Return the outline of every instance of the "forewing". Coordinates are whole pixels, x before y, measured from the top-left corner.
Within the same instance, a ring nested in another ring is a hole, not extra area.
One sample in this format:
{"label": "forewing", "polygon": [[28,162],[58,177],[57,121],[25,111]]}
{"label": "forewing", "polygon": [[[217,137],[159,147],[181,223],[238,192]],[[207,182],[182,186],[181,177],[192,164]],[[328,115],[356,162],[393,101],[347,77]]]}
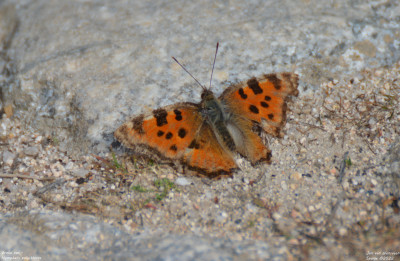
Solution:
{"label": "forewing", "polygon": [[151,114],[141,115],[133,118],[118,128],[115,132],[116,139],[126,146],[135,150],[144,148],[151,153],[156,153],[158,157],[182,162],[192,168],[210,175],[222,172],[230,173],[236,166],[231,154],[219,144],[214,134],[199,112],[199,105],[190,103],[179,103],[155,110]]}
{"label": "forewing", "polygon": [[229,108],[234,114],[256,122],[261,126],[263,130],[275,136],[280,136],[282,128],[286,120],[287,100],[290,95],[297,96],[298,94],[298,75],[291,73],[278,73],[276,74],[267,74],[257,78],[251,78],[250,80],[228,87],[220,97],[220,98]]}

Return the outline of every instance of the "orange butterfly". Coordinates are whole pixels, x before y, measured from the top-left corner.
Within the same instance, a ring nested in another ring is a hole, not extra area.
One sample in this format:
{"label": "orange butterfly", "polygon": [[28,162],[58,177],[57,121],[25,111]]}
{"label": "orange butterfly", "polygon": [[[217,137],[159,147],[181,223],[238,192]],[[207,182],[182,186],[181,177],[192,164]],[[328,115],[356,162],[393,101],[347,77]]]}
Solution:
{"label": "orange butterfly", "polygon": [[[205,174],[210,177],[222,174],[231,174],[233,170],[238,168],[234,158],[236,152],[247,158],[253,164],[264,161],[270,162],[271,153],[257,133],[262,130],[274,136],[281,136],[281,129],[285,123],[287,107],[286,103],[289,95],[298,96],[298,75],[291,73],[284,73],[268,74],[229,86],[218,99],[210,89],[203,86],[174,58],[172,58],[202,86],[201,103],[178,103],[154,110],[150,113],[138,115],[125,123],[115,131],[115,138],[126,146],[138,152],[152,153],[159,158],[186,165],[191,169]],[[216,56],[218,49],[217,43]]]}

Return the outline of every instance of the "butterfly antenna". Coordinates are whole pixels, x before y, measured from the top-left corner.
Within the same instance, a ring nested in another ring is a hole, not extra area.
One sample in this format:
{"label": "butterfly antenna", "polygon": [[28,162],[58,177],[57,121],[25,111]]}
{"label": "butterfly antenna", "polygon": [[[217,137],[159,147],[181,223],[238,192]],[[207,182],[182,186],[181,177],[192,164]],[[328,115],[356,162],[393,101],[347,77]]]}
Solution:
{"label": "butterfly antenna", "polygon": [[219,42],[217,42],[215,55],[214,59],[211,73],[210,82],[209,88],[211,89],[211,85],[212,81],[214,68],[216,60],[218,50],[219,44]]}
{"label": "butterfly antenna", "polygon": [[206,87],[201,84],[186,68],[174,57],[172,57],[173,60],[183,68],[185,72],[187,72],[200,86],[204,89],[202,90],[206,90]]}

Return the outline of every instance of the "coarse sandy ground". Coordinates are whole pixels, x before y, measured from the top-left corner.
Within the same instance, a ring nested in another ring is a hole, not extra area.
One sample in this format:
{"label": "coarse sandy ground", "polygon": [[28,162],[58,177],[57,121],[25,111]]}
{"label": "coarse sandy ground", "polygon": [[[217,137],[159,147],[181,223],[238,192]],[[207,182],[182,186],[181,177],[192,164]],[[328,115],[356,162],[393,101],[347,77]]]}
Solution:
{"label": "coarse sandy ground", "polygon": [[[383,68],[364,71],[352,77],[333,80],[323,84],[319,90],[307,90],[300,85],[300,95],[289,103],[289,110],[284,139],[274,139],[267,137],[266,141],[273,152],[272,164],[253,167],[244,159],[238,159],[241,169],[233,177],[216,180],[179,173],[169,166],[139,158],[129,159],[117,151],[104,156],[89,154],[76,160],[70,158],[55,137],[40,135],[22,125],[11,109],[5,109],[0,126],[2,153],[2,172],[0,176],[0,213],[23,213],[27,210],[59,210],[92,215],[133,234],[145,231],[152,233],[162,231],[174,234],[205,236],[248,242],[252,240],[267,242],[272,248],[276,248],[288,260],[304,259],[319,260],[361,260],[384,257],[399,259],[400,243],[399,186],[400,138],[400,63],[392,68]],[[21,226],[28,230],[38,229],[38,224],[21,223],[15,216],[7,222]],[[265,259],[263,253],[258,252],[250,259]]]}

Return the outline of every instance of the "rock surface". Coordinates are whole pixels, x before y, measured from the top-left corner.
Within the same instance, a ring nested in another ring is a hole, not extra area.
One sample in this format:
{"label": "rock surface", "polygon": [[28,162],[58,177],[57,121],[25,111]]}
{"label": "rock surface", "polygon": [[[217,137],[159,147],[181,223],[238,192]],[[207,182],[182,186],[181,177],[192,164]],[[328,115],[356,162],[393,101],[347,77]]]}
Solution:
{"label": "rock surface", "polygon": [[[171,260],[356,260],[397,257],[400,246],[399,184],[400,84],[400,3],[394,0],[370,1],[339,0],[335,1],[187,1],[90,1],[0,0],[0,84],[1,94],[0,145],[0,252],[1,258],[39,257],[43,260]],[[273,153],[272,164],[253,167],[245,160],[239,159],[241,170],[231,178],[213,180],[183,176],[172,168],[152,161],[123,161],[110,152],[113,130],[131,115],[176,102],[186,101],[199,102],[200,89],[193,81],[170,57],[177,57],[203,84],[208,82],[216,42],[220,42],[212,90],[219,94],[231,83],[269,72],[294,71],[300,75],[300,94],[290,105],[284,139],[267,139]]]}
{"label": "rock surface", "polygon": [[[265,258],[272,257],[284,259],[285,254],[283,250],[280,254],[278,249],[271,249],[267,243],[259,241],[248,242],[254,246],[248,249],[238,241],[226,239],[214,239],[195,236],[187,236],[160,234],[150,235],[146,233],[137,236],[133,236],[106,223],[98,223],[95,218],[83,214],[75,215],[47,211],[43,212],[32,211],[11,217],[3,217],[7,222],[0,222],[0,237],[2,244],[2,252],[9,252],[1,254],[4,259],[21,259],[25,256],[40,258],[44,260],[88,260],[94,257],[102,257],[102,259],[125,260],[231,260],[231,256],[236,256],[242,260],[250,260],[261,254]],[[26,215],[30,218],[27,221]]]}
{"label": "rock surface", "polygon": [[2,87],[6,101],[12,101],[17,108],[25,111],[26,122],[65,143],[68,151],[78,154],[90,150],[107,151],[115,127],[132,115],[148,109],[181,101],[199,101],[200,90],[193,81],[170,57],[174,56],[187,65],[188,69],[204,83],[208,82],[216,41],[220,42],[221,46],[216,65],[214,89],[219,94],[227,84],[269,72],[280,71],[295,71],[300,74],[302,89],[317,89],[320,83],[365,68],[390,66],[399,59],[399,42],[400,34],[397,21],[398,2],[354,1],[344,0],[327,3],[319,1],[276,1],[217,2],[212,1],[187,3],[176,1],[167,3],[160,1],[145,2],[107,1],[86,1],[70,2],[41,0],[37,1],[16,1],[16,11],[5,2],[2,8],[7,15],[3,20],[3,34],[10,35],[18,20],[18,30],[8,45],[7,52],[15,64],[16,75],[14,83]]}

